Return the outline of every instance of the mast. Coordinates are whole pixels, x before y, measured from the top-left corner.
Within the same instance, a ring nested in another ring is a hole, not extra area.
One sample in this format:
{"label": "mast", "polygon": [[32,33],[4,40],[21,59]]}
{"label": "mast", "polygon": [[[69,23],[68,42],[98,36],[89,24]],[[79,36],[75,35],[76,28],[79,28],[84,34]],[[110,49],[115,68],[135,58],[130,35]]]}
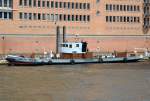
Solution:
{"label": "mast", "polygon": [[58,25],[56,28],[56,53],[59,53],[60,51],[60,27]]}

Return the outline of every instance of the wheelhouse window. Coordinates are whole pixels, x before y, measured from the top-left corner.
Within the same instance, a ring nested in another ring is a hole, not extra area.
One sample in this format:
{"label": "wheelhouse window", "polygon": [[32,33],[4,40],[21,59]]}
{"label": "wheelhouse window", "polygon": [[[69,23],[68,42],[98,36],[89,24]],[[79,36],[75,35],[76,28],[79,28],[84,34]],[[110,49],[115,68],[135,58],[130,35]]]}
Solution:
{"label": "wheelhouse window", "polygon": [[70,43],[69,48],[72,48],[72,45]]}
{"label": "wheelhouse window", "polygon": [[76,44],[76,47],[79,47],[79,44]]}

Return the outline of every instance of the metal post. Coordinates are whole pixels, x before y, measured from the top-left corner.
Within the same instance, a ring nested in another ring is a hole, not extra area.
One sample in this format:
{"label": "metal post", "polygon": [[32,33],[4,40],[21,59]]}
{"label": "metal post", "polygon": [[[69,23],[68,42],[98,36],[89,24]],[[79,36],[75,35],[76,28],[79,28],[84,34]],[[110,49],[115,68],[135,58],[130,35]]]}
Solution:
{"label": "metal post", "polygon": [[3,35],[2,39],[3,43],[2,45],[3,49],[1,50],[3,50],[2,54],[5,55],[5,37]]}
{"label": "metal post", "polygon": [[66,40],[66,28],[67,27],[63,26],[63,42],[67,41]]}
{"label": "metal post", "polygon": [[59,47],[60,49],[60,27],[58,25],[56,28],[56,53],[59,53],[60,52]]}

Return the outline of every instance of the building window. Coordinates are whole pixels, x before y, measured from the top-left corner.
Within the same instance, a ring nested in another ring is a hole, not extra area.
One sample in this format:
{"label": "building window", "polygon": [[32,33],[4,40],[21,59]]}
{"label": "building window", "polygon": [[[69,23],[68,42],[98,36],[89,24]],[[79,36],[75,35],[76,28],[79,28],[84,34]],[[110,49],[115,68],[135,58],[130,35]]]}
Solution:
{"label": "building window", "polygon": [[86,3],[83,4],[83,9],[86,9]]}
{"label": "building window", "polygon": [[126,5],[123,6],[124,10],[125,12],[126,10]]}
{"label": "building window", "polygon": [[133,17],[130,17],[130,22],[133,22]]}
{"label": "building window", "polygon": [[35,13],[33,13],[33,19],[36,20],[37,20],[37,14]]}
{"label": "building window", "polygon": [[86,21],[86,15],[83,16],[83,21]]}
{"label": "building window", "polygon": [[82,16],[81,14],[79,18],[80,20],[81,22],[82,20]]}
{"label": "building window", "polygon": [[12,12],[0,12],[0,19],[12,19],[13,17]]}
{"label": "building window", "polygon": [[74,9],[74,3],[72,1],[72,9]]}
{"label": "building window", "polygon": [[32,0],[29,0],[29,5],[31,8],[32,4]]}
{"label": "building window", "polygon": [[109,10],[112,11],[112,5],[110,3],[109,8]]}
{"label": "building window", "polygon": [[74,21],[74,15],[72,15],[72,21]]}
{"label": "building window", "polygon": [[7,7],[7,2],[8,4],[7,0],[2,1],[4,2],[4,7]]}
{"label": "building window", "polygon": [[123,11],[123,5],[120,5],[120,11]]}
{"label": "building window", "polygon": [[27,6],[27,0],[24,0],[24,6]]}
{"label": "building window", "polygon": [[47,14],[47,20],[51,21],[50,20],[50,14]]}
{"label": "building window", "polygon": [[23,13],[21,11],[19,14],[19,18],[22,19],[23,19]]}
{"label": "building window", "polygon": [[36,7],[36,0],[33,1],[33,6]]}
{"label": "building window", "polygon": [[90,15],[87,16],[87,20],[89,23],[90,19]]}
{"label": "building window", "polygon": [[66,21],[66,15],[64,13],[64,21]]}
{"label": "building window", "polygon": [[127,11],[130,11],[130,7],[131,6],[127,5]]}
{"label": "building window", "polygon": [[89,11],[90,7],[90,3],[87,3],[87,8]]}
{"label": "building window", "polygon": [[116,22],[116,18],[117,17],[113,16],[113,22]]}
{"label": "building window", "polygon": [[131,11],[133,11],[133,6],[130,6]]}
{"label": "building window", "polygon": [[137,17],[137,22],[140,23],[140,19],[141,18]]}
{"label": "building window", "polygon": [[117,22],[119,22],[119,18],[120,19],[118,15],[116,18]]}
{"label": "building window", "polygon": [[54,14],[51,14],[51,20],[54,21]]}
{"label": "building window", "polygon": [[110,17],[106,16],[106,22],[109,22],[109,18]]}
{"label": "building window", "polygon": [[4,19],[7,19],[8,17],[7,12],[4,12]]}
{"label": "building window", "polygon": [[42,14],[38,13],[38,20],[41,20],[41,15]]}
{"label": "building window", "polygon": [[109,10],[109,6],[110,5],[106,4],[106,10]]}
{"label": "building window", "polygon": [[45,1],[42,1],[42,7],[45,7]]}
{"label": "building window", "polygon": [[[23,5],[23,1],[21,0],[19,0],[19,5],[22,6]],[[2,0],[0,0],[0,5],[1,7]]]}
{"label": "building window", "polygon": [[80,20],[79,19],[78,15],[76,15],[76,21]]}
{"label": "building window", "polygon": [[124,15],[124,22],[126,22],[126,17]]}
{"label": "building window", "polygon": [[32,20],[32,13],[29,13],[29,20]]}
{"label": "building window", "polygon": [[58,21],[59,20],[58,16],[59,18],[58,14],[55,14],[55,21]]}
{"label": "building window", "polygon": [[13,1],[12,0],[8,0],[8,4],[7,7],[12,7],[13,5]]}
{"label": "building window", "polygon": [[42,20],[46,20],[46,18],[45,14],[42,14]]}
{"label": "building window", "polygon": [[68,17],[68,21],[72,20],[71,19],[69,14]]}
{"label": "building window", "polygon": [[0,7],[2,7],[2,0],[0,0]]}
{"label": "building window", "polygon": [[59,15],[59,20],[62,21],[62,14]]}
{"label": "building window", "polygon": [[68,2],[68,9],[70,9],[70,2]]}
{"label": "building window", "polygon": [[127,22],[130,22],[130,18],[128,16],[127,18]]}
{"label": "building window", "polygon": [[78,3],[76,3],[76,9],[80,8],[78,7]]}
{"label": "building window", "polygon": [[54,8],[54,1],[51,1],[51,8]]}
{"label": "building window", "polygon": [[120,22],[123,22],[123,17],[121,16],[120,18]]}
{"label": "building window", "polygon": [[2,12],[0,12],[0,18],[2,18]]}
{"label": "building window", "polygon": [[64,2],[64,8],[66,8],[66,2]]}
{"label": "building window", "polygon": [[79,8],[82,9],[82,3],[78,4],[80,5]]}
{"label": "building window", "polygon": [[133,9],[135,11],[137,11],[137,8],[134,4]]}
{"label": "building window", "polygon": [[50,5],[50,1],[47,1],[47,6],[49,9]]}
{"label": "building window", "polygon": [[49,20],[51,20],[50,14],[47,14],[47,20],[51,21]]}
{"label": "building window", "polygon": [[117,11],[119,11],[119,5],[117,5]]}
{"label": "building window", "polygon": [[59,2],[59,7],[62,8],[62,2]]}
{"label": "building window", "polygon": [[109,19],[110,22],[112,22],[112,16],[110,16]]}
{"label": "building window", "polygon": [[24,19],[28,19],[28,17],[27,13],[24,13]]}
{"label": "building window", "polygon": [[137,7],[137,11],[140,11],[140,7],[138,5]]}
{"label": "building window", "polygon": [[42,1],[38,0],[38,7],[41,7],[41,2]]}
{"label": "building window", "polygon": [[55,2],[55,8],[58,8],[58,2]]}
{"label": "building window", "polygon": [[9,19],[12,19],[13,17],[12,13],[13,14],[12,12],[7,13],[9,14]]}
{"label": "building window", "polygon": [[113,9],[113,11],[116,11],[116,5],[112,5]]}

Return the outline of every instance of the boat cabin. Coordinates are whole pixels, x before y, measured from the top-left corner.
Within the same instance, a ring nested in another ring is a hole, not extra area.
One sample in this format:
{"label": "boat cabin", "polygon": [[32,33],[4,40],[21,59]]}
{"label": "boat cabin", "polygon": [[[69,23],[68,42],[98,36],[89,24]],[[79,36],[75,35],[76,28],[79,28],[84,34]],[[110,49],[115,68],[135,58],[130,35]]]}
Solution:
{"label": "boat cabin", "polygon": [[60,53],[76,53],[74,54],[86,53],[87,51],[87,43],[85,42],[65,42],[61,44]]}

